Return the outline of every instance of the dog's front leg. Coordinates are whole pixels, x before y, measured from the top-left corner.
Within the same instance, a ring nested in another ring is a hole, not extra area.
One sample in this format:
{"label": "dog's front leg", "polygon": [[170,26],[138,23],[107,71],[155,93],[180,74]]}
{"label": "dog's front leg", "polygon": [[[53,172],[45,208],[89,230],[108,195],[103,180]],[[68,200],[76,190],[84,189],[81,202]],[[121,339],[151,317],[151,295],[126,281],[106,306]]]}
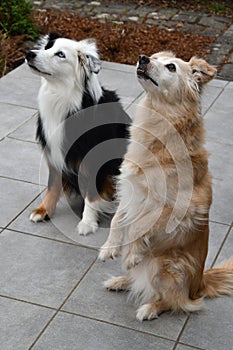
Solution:
{"label": "dog's front leg", "polygon": [[79,223],[77,227],[78,233],[81,235],[86,235],[91,232],[93,233],[97,231],[98,227],[98,212],[100,209],[100,200],[91,201],[88,197],[87,195],[85,198],[84,204],[84,208],[81,221]]}
{"label": "dog's front leg", "polygon": [[126,269],[129,269],[139,264],[144,258],[145,254],[150,253],[151,245],[150,239],[153,237],[157,237],[157,232],[165,232],[167,223],[172,212],[172,208],[168,208],[164,207],[157,211],[150,211],[133,222],[131,224],[128,230],[124,245],[123,263]]}
{"label": "dog's front leg", "polygon": [[122,225],[121,220],[122,216],[120,212],[118,211],[117,211],[114,216],[111,222],[110,232],[107,240],[101,248],[100,247],[99,258],[100,260],[104,261],[111,258],[114,259],[119,255],[122,247],[124,236],[125,229]]}
{"label": "dog's front leg", "polygon": [[51,218],[53,214],[60,196],[62,187],[62,175],[58,172],[51,166],[49,166],[49,173],[48,188],[46,192],[46,194],[41,204],[37,208],[33,210],[30,216],[30,220],[34,222],[38,222],[47,219]]}

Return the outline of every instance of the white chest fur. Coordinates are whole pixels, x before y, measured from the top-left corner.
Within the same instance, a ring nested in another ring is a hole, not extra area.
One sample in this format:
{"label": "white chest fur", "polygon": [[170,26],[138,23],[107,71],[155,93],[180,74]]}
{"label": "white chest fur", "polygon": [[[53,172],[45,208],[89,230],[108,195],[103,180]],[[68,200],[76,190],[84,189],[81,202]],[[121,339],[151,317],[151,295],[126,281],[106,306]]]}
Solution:
{"label": "white chest fur", "polygon": [[73,93],[62,88],[63,91],[57,87],[52,88],[47,82],[43,82],[38,95],[39,109],[42,123],[47,145],[50,151],[48,155],[51,163],[58,169],[62,170],[64,163],[63,145],[64,131],[65,121],[67,116],[70,111],[76,109],[80,109],[82,96],[78,93],[74,94]]}

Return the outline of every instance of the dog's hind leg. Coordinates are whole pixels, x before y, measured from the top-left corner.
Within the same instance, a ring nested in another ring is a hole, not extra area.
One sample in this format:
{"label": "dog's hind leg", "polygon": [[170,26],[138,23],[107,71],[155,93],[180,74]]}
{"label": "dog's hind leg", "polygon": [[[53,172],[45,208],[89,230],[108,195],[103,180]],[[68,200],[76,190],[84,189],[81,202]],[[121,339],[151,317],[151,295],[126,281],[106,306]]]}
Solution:
{"label": "dog's hind leg", "polygon": [[136,316],[137,320],[141,321],[146,320],[151,320],[157,318],[162,312],[170,310],[170,308],[162,299],[161,301],[157,301],[146,304],[144,304],[138,308]]}
{"label": "dog's hind leg", "polygon": [[120,276],[116,277],[112,277],[106,281],[104,283],[104,287],[111,291],[121,291],[128,290],[131,284],[131,281],[129,277],[127,276]]}
{"label": "dog's hind leg", "polygon": [[61,174],[57,172],[54,168],[50,167],[49,168],[49,175],[48,188],[46,192],[46,194],[41,204],[37,208],[33,210],[30,216],[30,220],[34,222],[37,222],[49,219],[53,214],[60,196],[62,188],[62,178]]}

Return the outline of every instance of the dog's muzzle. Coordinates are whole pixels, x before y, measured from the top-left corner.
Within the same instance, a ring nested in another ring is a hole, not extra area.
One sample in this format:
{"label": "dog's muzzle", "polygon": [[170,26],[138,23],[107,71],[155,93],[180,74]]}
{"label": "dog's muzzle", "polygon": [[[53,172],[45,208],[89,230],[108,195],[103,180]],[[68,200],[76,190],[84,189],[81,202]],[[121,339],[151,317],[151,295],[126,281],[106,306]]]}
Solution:
{"label": "dog's muzzle", "polygon": [[140,55],[139,58],[139,65],[148,65],[146,64],[150,63],[150,58],[148,56],[144,55]]}
{"label": "dog's muzzle", "polygon": [[150,62],[150,58],[148,56],[144,55],[140,55],[139,58],[137,69],[137,75],[139,79],[150,80],[154,85],[158,86],[157,82],[152,79],[148,74],[147,70],[147,66]]}
{"label": "dog's muzzle", "polygon": [[40,68],[39,70],[35,64],[35,59],[37,55],[34,51],[29,51],[26,53],[25,60],[26,62],[31,69],[35,71],[44,75],[49,75],[50,77],[51,73],[41,71]]}
{"label": "dog's muzzle", "polygon": [[144,55],[140,55],[139,58],[137,69],[137,74],[139,78],[144,78],[146,81],[148,78],[146,73],[147,71],[147,66],[149,62],[150,64],[150,60],[148,56]]}
{"label": "dog's muzzle", "polygon": [[29,62],[33,60],[36,56],[36,53],[32,51],[28,51],[25,58],[26,58],[27,62]]}

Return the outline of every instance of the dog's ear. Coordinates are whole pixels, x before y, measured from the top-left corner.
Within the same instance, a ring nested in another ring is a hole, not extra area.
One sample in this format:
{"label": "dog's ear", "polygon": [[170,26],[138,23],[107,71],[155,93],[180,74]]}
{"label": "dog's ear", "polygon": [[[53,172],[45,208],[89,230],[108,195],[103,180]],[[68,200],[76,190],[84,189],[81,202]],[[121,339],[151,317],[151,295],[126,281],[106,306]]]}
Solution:
{"label": "dog's ear", "polygon": [[98,51],[95,39],[86,39],[82,40],[77,43],[78,45],[77,50],[78,48],[78,54],[82,54],[80,55],[83,56],[84,61],[88,64],[90,71],[97,74],[100,70],[101,66],[101,62],[99,58]]}
{"label": "dog's ear", "polygon": [[101,60],[97,57],[90,55],[88,56],[89,60],[89,64],[91,72],[96,73],[94,74],[98,74],[101,68]]}
{"label": "dog's ear", "polygon": [[192,74],[194,79],[198,85],[201,85],[206,83],[215,77],[217,73],[217,70],[212,66],[208,64],[205,60],[197,58],[198,57],[192,57],[189,62],[190,65],[192,70]]}

